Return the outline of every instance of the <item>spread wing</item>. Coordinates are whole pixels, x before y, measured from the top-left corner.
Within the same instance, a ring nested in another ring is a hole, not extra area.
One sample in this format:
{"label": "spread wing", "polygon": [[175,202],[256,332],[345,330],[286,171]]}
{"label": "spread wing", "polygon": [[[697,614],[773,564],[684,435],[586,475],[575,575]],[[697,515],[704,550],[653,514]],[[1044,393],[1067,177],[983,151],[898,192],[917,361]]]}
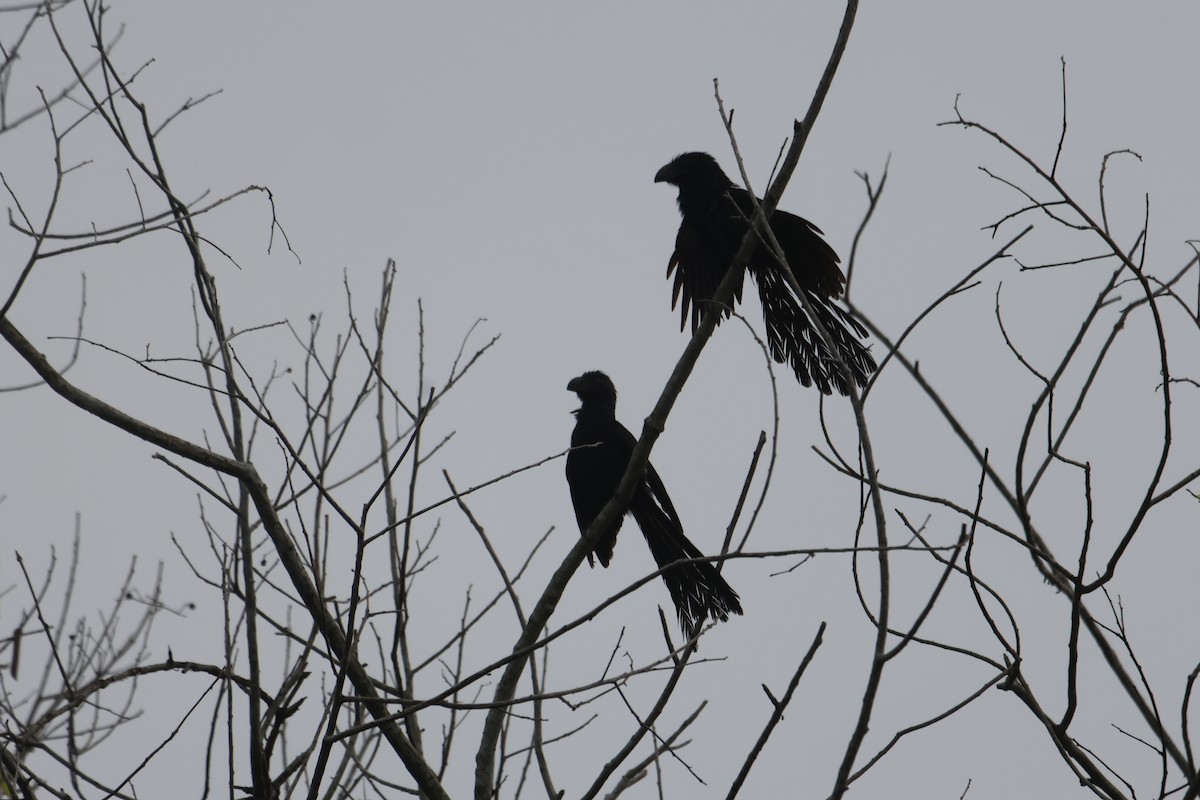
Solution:
{"label": "spread wing", "polygon": [[[704,310],[704,302],[713,296],[728,267],[728,261],[722,264],[714,256],[713,248],[705,242],[703,234],[694,226],[685,221],[681,225],[677,235],[675,249],[668,266],[667,278],[674,276],[672,292],[672,308],[679,307],[682,331],[686,325],[690,315],[692,332],[698,327]],[[738,293],[740,300],[740,287]]]}

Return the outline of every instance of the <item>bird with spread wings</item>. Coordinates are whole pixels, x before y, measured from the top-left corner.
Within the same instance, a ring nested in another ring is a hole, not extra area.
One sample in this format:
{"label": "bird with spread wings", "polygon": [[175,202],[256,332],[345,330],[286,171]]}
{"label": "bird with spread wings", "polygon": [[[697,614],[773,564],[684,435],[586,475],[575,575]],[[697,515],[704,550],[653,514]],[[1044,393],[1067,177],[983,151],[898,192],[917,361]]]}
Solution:
{"label": "bird with spread wings", "polygon": [[[755,198],[732,182],[711,155],[691,151],[678,156],[656,173],[655,180],[678,187],[678,204],[682,219],[666,275],[674,277],[672,307],[681,307],[681,329],[691,317],[693,331],[698,326],[705,301],[712,299],[754,217]],[[778,209],[770,216],[769,227],[814,315],[820,321],[849,370],[849,378],[862,387],[877,366],[867,347],[860,340],[867,331],[835,302],[846,284],[836,254],[813,223]],[[788,363],[803,386],[815,385],[823,394],[848,393],[848,381],[803,305],[789,286],[773,246],[760,240],[746,268],[758,287],[772,357],[779,363]],[[741,302],[742,284],[736,286],[735,302]]]}

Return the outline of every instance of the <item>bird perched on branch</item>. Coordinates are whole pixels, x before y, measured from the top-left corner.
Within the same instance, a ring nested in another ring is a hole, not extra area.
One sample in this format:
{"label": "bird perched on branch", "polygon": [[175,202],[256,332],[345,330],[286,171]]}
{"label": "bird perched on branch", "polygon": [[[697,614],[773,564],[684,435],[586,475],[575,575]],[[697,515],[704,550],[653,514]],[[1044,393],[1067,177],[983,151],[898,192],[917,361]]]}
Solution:
{"label": "bird perched on branch", "polygon": [[[672,307],[681,306],[681,330],[691,316],[693,331],[698,327],[705,301],[710,300],[728,270],[753,217],[755,204],[751,195],[731,181],[711,155],[691,151],[678,156],[656,173],[655,180],[676,186],[682,220],[666,275],[674,277]],[[836,253],[822,237],[821,229],[804,219],[777,209],[770,217],[769,225],[806,299],[848,367],[851,380],[862,387],[877,365],[860,338],[866,336],[865,329],[833,301],[841,295],[845,282]],[[849,393],[846,379],[803,305],[786,282],[782,268],[772,246],[760,240],[746,268],[758,287],[772,358],[790,365],[802,386],[816,385],[822,393]],[[739,280],[734,297],[740,303],[743,286]]]}
{"label": "bird perched on branch", "polygon": [[[579,528],[584,533],[613,496],[632,456],[637,438],[615,418],[616,391],[611,379],[601,371],[590,371],[570,381],[567,388],[578,395],[582,406],[572,413],[577,417],[566,462],[566,475]],[[726,621],[730,613],[743,614],[739,598],[710,561],[697,561],[673,565],[661,574],[676,608],[681,626],[689,638],[695,637],[707,619]],[[686,537],[678,515],[656,470],[648,464],[643,478],[638,482],[628,509],[640,528],[660,569],[679,560],[705,557]],[[605,568],[610,564],[623,514],[597,536],[592,553]]]}

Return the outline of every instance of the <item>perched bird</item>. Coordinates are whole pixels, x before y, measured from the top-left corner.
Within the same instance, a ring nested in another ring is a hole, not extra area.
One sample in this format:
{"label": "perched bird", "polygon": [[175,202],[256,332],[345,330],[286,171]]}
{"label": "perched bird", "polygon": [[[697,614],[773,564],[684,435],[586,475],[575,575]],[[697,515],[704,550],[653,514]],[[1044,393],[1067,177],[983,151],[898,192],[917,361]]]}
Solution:
{"label": "perched bird", "polygon": [[[754,215],[753,197],[730,180],[712,156],[698,152],[682,153],[656,173],[655,180],[678,187],[678,204],[682,219],[666,275],[675,275],[671,307],[681,307],[681,329],[685,326],[690,313],[693,331],[699,325],[704,301],[711,299],[730,266]],[[866,336],[865,329],[832,301],[841,295],[845,281],[836,253],[822,237],[821,229],[804,219],[777,209],[768,222],[802,291],[849,368],[852,380],[862,387],[877,365],[860,338]],[[829,349],[788,284],[773,249],[760,240],[749,262],[747,270],[757,285],[773,359],[790,365],[802,386],[816,385],[821,392],[829,395],[834,387],[844,396],[849,388]],[[735,301],[741,302],[742,284],[735,290]]]}
{"label": "perched bird", "polygon": [[[583,534],[616,491],[634,450],[637,438],[615,418],[616,391],[613,383],[604,372],[590,371],[570,381],[567,388],[579,396],[581,407],[574,412],[576,422],[566,463],[566,475],[579,528]],[[730,613],[743,614],[739,598],[710,561],[675,564],[661,574],[676,608],[681,626],[689,639],[697,635],[707,618],[726,622]],[[628,509],[642,531],[655,561],[662,568],[680,559],[703,558],[703,554],[686,538],[678,515],[657,472],[648,464],[644,478],[637,485]],[[619,517],[596,539],[592,553],[604,567],[609,566],[623,518]]]}

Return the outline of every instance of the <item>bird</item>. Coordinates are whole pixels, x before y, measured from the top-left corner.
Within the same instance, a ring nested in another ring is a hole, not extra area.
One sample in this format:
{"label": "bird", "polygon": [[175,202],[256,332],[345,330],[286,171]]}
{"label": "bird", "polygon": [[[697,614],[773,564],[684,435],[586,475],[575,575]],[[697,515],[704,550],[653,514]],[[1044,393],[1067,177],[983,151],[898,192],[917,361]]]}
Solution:
{"label": "bird", "polygon": [[[678,187],[678,206],[682,218],[666,277],[674,277],[671,308],[680,307],[682,331],[690,315],[693,332],[698,327],[705,302],[710,300],[727,272],[754,215],[755,201],[748,192],[734,184],[711,155],[701,152],[685,152],[657,171],[654,181]],[[845,281],[837,255],[817,226],[807,220],[778,209],[770,216],[769,225],[806,299],[848,367],[852,381],[862,388],[877,365],[863,341],[868,332],[834,301],[842,294]],[[790,288],[772,246],[760,240],[746,268],[757,285],[771,356],[776,362],[789,364],[802,386],[814,385],[824,394],[848,394],[848,382],[806,310]],[[733,298],[740,304],[743,285],[739,280]],[[731,313],[726,307],[718,321]]]}
{"label": "bird", "polygon": [[[675,606],[681,628],[690,640],[696,638],[707,619],[727,621],[730,614],[743,614],[740,599],[711,562],[701,561],[673,564],[681,559],[702,559],[704,555],[684,534],[682,523],[656,470],[648,463],[644,476],[638,481],[627,511],[640,527],[656,564],[665,569],[661,575]],[[577,394],[582,406],[573,412],[576,420],[565,470],[580,534],[585,534],[606,503],[614,496],[635,448],[637,438],[615,418],[617,392],[611,379],[602,371],[589,371],[569,381],[567,389]],[[593,556],[605,567],[609,567],[624,514],[599,533],[588,559],[594,567]]]}

